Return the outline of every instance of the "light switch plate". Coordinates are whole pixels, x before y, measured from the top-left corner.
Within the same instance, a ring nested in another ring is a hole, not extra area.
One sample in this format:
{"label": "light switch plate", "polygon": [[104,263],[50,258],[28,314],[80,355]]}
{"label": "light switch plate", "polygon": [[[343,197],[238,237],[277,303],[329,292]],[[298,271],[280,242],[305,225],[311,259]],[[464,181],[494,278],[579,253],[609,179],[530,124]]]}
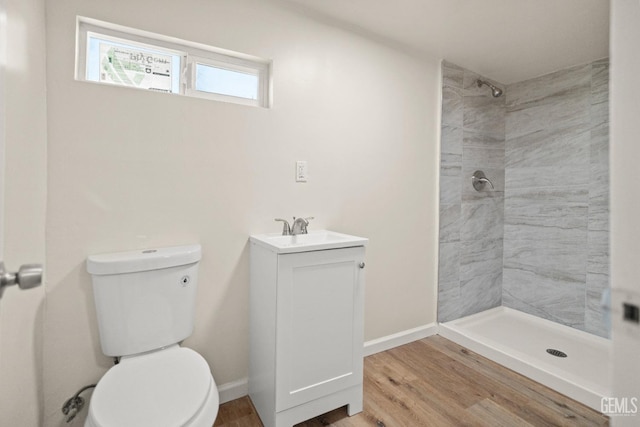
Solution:
{"label": "light switch plate", "polygon": [[308,166],[307,161],[296,161],[296,182],[307,182],[308,178]]}

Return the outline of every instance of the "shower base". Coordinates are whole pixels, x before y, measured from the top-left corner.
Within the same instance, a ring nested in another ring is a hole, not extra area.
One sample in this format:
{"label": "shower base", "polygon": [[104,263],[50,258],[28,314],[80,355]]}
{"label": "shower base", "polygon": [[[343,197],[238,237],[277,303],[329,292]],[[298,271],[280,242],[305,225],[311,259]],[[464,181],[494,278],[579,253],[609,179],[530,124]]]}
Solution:
{"label": "shower base", "polygon": [[[610,341],[600,337],[505,307],[498,307],[480,313],[440,324],[438,334],[500,364],[551,388],[598,411],[601,411],[601,398],[610,396],[611,372]],[[567,357],[557,357],[547,352],[547,348],[565,353]]]}

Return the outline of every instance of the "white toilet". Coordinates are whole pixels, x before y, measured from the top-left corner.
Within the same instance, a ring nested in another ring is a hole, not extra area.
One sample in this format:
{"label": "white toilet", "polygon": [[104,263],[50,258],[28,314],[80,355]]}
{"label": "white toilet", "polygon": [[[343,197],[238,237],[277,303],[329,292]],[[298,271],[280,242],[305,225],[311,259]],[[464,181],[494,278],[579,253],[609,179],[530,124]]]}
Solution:
{"label": "white toilet", "polygon": [[198,268],[201,252],[200,245],[174,247],[90,256],[87,261],[87,271],[91,274],[102,350],[105,355],[119,357],[120,361],[101,378],[92,395],[85,427],[211,427],[217,415],[219,403],[218,391],[207,362],[195,351],[182,347],[177,343],[190,336],[193,330]]}

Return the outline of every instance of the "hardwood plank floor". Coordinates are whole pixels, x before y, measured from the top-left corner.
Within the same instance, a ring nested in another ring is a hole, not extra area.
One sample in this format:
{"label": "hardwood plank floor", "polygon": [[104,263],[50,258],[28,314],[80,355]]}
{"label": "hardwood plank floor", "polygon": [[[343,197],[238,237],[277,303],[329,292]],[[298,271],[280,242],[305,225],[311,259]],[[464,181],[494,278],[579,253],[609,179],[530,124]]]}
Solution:
{"label": "hardwood plank floor", "polygon": [[[484,426],[488,427],[545,426],[609,426],[607,417],[538,383],[516,373],[438,335],[366,357],[364,364],[364,411],[350,418],[343,407],[297,425],[303,427],[335,426],[342,427]],[[222,405],[214,427],[257,427],[262,426],[248,396]]]}

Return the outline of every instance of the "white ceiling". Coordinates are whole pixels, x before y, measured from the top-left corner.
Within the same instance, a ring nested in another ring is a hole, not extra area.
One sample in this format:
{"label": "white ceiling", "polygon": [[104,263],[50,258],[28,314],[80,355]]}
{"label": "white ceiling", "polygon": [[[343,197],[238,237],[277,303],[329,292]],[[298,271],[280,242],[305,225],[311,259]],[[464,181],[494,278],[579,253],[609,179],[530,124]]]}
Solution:
{"label": "white ceiling", "polygon": [[538,76],[570,66],[585,63],[608,56],[609,32],[609,0],[286,0],[291,4],[344,27],[389,40],[421,54],[442,58],[502,83],[507,84]]}

